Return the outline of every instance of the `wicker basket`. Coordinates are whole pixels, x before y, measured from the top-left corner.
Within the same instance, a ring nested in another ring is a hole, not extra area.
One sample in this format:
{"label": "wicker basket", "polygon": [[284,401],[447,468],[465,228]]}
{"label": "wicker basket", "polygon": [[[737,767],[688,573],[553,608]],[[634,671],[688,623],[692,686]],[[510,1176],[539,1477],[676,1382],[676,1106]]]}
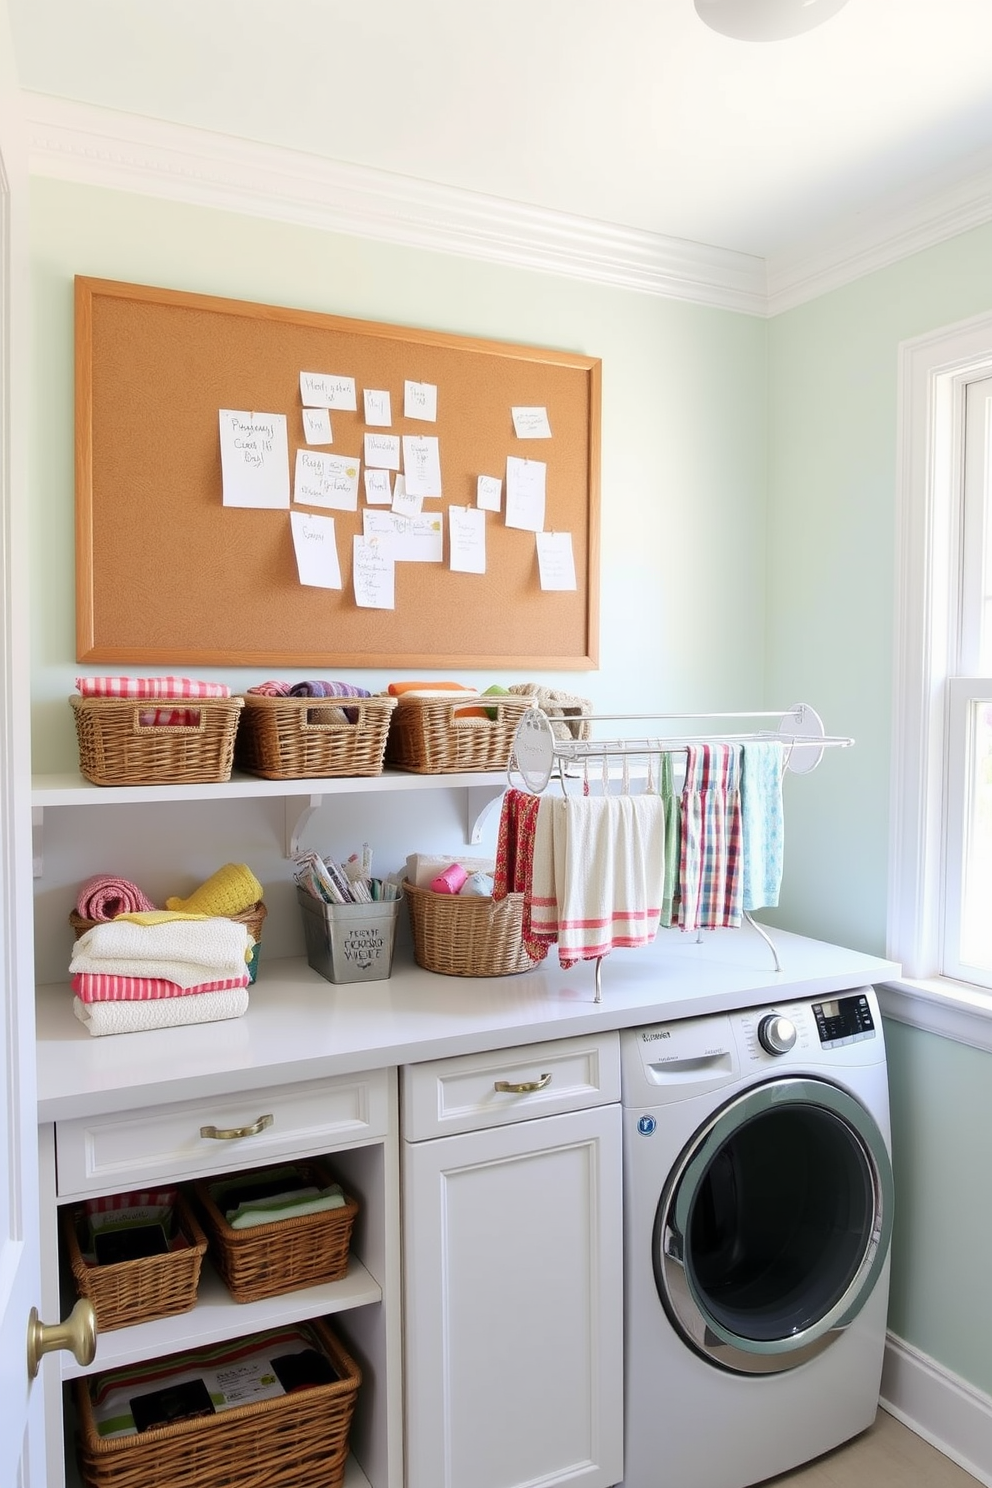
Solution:
{"label": "wicker basket", "polygon": [[523,894],[512,893],[500,902],[487,897],[438,894],[405,881],[404,890],[412,927],[415,961],[425,969],[447,975],[470,977],[491,977],[518,973],[532,968],[535,963],[526,952],[521,939]]}
{"label": "wicker basket", "polygon": [[[454,700],[431,698],[409,698],[402,701],[392,716],[386,752],[386,763],[406,771],[429,774],[506,769],[508,765],[517,726],[532,702],[531,698],[495,696]],[[494,713],[496,717],[458,716],[467,707]]]}
{"label": "wicker basket", "polygon": [[[342,1278],[347,1272],[351,1232],[360,1205],[346,1194],[345,1206],[315,1214],[280,1220],[240,1230],[232,1228],[210,1194],[210,1186],[216,1179],[196,1180],[193,1185],[209,1241],[211,1260],[236,1302],[250,1302]],[[335,1179],[318,1161],[293,1162],[318,1187],[327,1187]],[[225,1181],[236,1177],[264,1176],[264,1168],[223,1175]]]}
{"label": "wicker basket", "polygon": [[[125,785],[211,783],[227,781],[231,773],[238,720],[244,704],[241,696],[223,699],[158,698],[145,700],[72,696],[68,698],[74,714],[82,775],[97,785]],[[199,716],[196,725],[142,724],[141,715],[150,711],[180,709]]]}
{"label": "wicker basket", "polygon": [[202,1260],[208,1242],[182,1193],[177,1193],[175,1202],[176,1224],[189,1243],[187,1248],[113,1264],[95,1265],[85,1261],[79,1242],[79,1224],[86,1222],[83,1206],[70,1206],[62,1209],[60,1215],[65,1247],[79,1296],[90,1299],[95,1309],[99,1331],[106,1332],[141,1322],[187,1312],[195,1305]]}
{"label": "wicker basket", "polygon": [[[375,776],[382,772],[390,719],[397,700],[390,697],[324,699],[268,696],[247,694],[243,697],[244,707],[239,723],[235,747],[236,766],[252,774],[274,780],[334,776]],[[354,723],[341,716],[344,709],[355,716]]]}
{"label": "wicker basket", "polygon": [[137,1435],[105,1439],[98,1435],[86,1379],[75,1381],[75,1395],[79,1420],[80,1465],[86,1488],[315,1488],[337,1488],[344,1482],[351,1422],[361,1377],[358,1366],[322,1319],[306,1324],[318,1346],[330,1359],[340,1377],[334,1382],[297,1390],[274,1399],[238,1406],[217,1414],[151,1429]]}
{"label": "wicker basket", "polygon": [[[255,983],[262,935],[262,924],[268,911],[263,901],[258,902],[239,914],[225,917],[245,926],[253,938],[254,944],[250,960],[247,964],[250,982]],[[99,923],[106,923],[84,918],[73,909],[68,917],[76,939]]]}

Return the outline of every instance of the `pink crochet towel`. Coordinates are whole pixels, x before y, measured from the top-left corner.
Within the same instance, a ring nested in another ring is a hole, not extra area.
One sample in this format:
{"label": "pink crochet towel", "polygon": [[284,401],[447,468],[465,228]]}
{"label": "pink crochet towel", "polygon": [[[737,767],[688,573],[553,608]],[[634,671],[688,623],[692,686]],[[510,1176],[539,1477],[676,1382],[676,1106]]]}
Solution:
{"label": "pink crochet towel", "polygon": [[97,875],[88,880],[79,891],[76,908],[80,918],[96,921],[110,921],[120,914],[155,910],[155,906],[137,885],[125,879],[110,875]]}
{"label": "pink crochet towel", "polygon": [[174,676],[161,676],[148,678],[114,677],[77,677],[76,688],[82,696],[141,700],[163,698],[230,698],[231,688],[225,684],[209,682]]}

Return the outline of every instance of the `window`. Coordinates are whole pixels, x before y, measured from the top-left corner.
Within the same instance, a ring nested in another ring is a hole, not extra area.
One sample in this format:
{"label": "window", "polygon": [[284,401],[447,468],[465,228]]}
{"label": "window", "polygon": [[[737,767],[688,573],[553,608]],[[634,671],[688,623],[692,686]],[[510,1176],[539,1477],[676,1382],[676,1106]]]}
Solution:
{"label": "window", "polygon": [[887,1011],[921,1026],[992,1049],[992,478],[992,316],[977,319],[907,344],[901,349],[896,641],[888,951],[905,971]]}

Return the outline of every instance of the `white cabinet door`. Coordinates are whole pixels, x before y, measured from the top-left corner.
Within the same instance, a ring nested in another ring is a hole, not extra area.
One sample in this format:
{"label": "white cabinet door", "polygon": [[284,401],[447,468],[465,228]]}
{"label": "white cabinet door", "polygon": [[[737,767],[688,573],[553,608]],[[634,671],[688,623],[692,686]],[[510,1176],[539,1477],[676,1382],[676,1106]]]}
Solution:
{"label": "white cabinet door", "polygon": [[571,1488],[608,1488],[622,1478],[622,1264],[620,1107],[612,1105],[417,1143],[404,1143],[405,1370],[407,1438],[407,1488],[507,1488],[538,1483],[544,1488],[567,1482]]}

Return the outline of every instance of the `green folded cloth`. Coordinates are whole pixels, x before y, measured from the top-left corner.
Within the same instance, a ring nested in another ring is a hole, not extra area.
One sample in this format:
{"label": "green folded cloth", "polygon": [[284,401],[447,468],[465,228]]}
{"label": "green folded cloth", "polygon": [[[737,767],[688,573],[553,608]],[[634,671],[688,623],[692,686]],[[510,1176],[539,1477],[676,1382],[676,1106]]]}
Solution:
{"label": "green folded cloth", "polygon": [[312,1188],[294,1193],[278,1195],[262,1200],[250,1201],[225,1215],[232,1229],[241,1229],[322,1212],[346,1206],[346,1200],[340,1185],[334,1184],[323,1190]]}
{"label": "green folded cloth", "polygon": [[[497,696],[501,697],[510,695],[508,689],[497,684],[493,684],[482,693],[482,697],[490,697]],[[499,715],[499,710],[494,707],[489,707],[484,710],[487,716],[491,720],[496,720]]]}

